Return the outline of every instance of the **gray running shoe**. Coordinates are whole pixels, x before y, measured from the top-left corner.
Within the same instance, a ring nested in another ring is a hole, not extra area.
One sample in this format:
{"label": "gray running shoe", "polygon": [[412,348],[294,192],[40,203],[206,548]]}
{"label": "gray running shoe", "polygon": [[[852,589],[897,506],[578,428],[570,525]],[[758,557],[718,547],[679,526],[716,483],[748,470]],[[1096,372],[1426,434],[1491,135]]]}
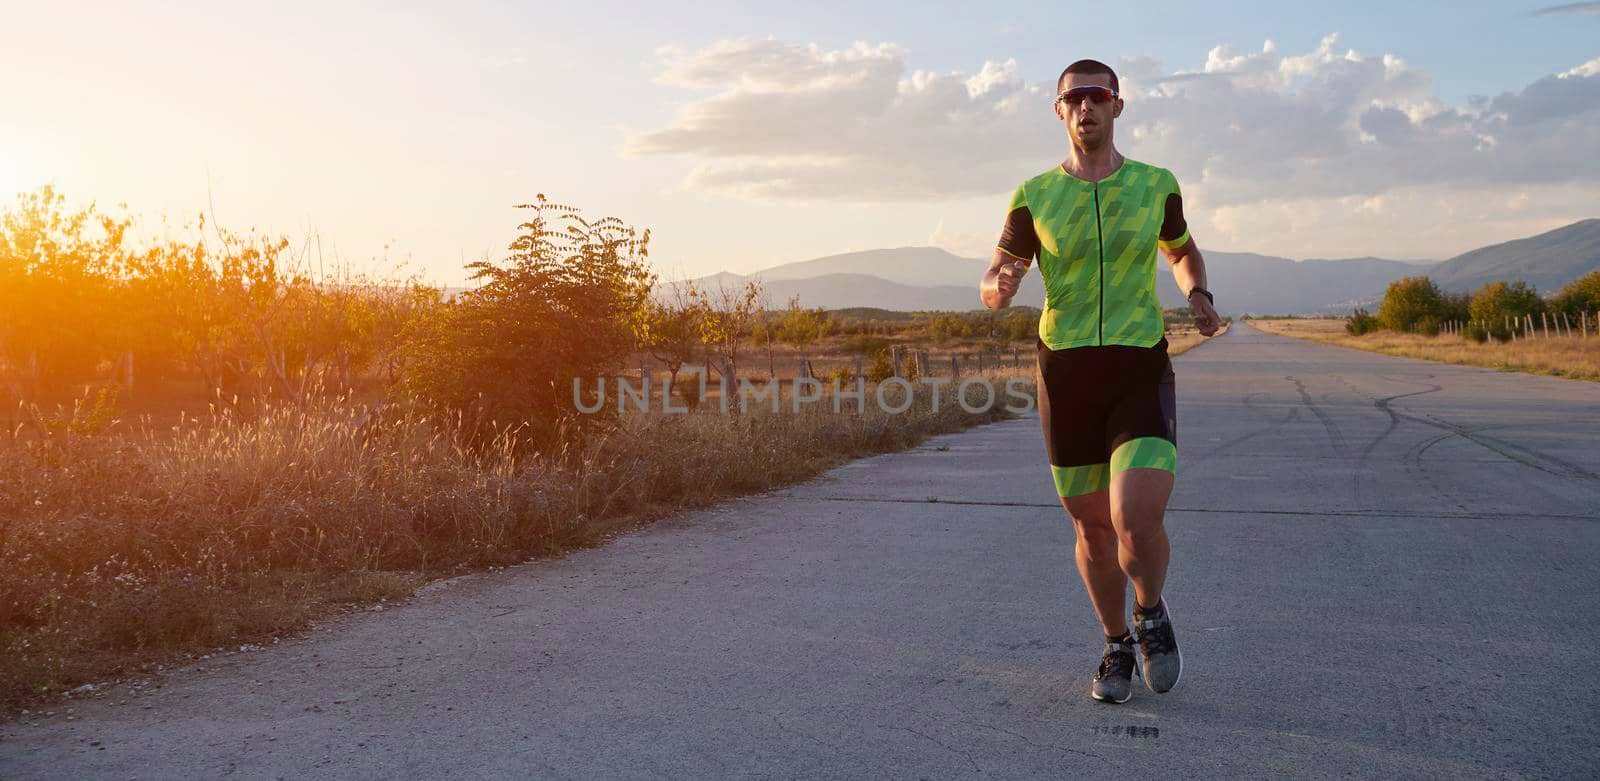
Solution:
{"label": "gray running shoe", "polygon": [[1157,693],[1164,693],[1175,687],[1181,678],[1182,666],[1181,656],[1173,630],[1168,606],[1163,599],[1160,605],[1160,614],[1142,616],[1136,612],[1135,630],[1141,658],[1142,677],[1148,688]]}
{"label": "gray running shoe", "polygon": [[1134,641],[1131,636],[1121,641],[1107,643],[1101,663],[1094,677],[1091,692],[1092,698],[1098,701],[1119,704],[1124,703],[1130,699],[1132,694],[1132,679],[1136,669]]}

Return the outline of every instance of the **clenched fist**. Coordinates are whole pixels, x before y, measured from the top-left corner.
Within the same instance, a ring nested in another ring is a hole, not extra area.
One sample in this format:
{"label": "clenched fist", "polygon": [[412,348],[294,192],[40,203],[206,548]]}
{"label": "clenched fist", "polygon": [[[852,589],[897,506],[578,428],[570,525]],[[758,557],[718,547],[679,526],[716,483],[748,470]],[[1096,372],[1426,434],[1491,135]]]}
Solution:
{"label": "clenched fist", "polygon": [[1216,333],[1221,324],[1221,319],[1208,298],[1192,290],[1189,300],[1194,323],[1197,329],[1203,336],[1210,337]]}
{"label": "clenched fist", "polygon": [[1028,269],[1028,265],[1020,261],[1014,261],[1002,265],[997,274],[996,279],[997,290],[1001,297],[1008,300],[1015,296]]}

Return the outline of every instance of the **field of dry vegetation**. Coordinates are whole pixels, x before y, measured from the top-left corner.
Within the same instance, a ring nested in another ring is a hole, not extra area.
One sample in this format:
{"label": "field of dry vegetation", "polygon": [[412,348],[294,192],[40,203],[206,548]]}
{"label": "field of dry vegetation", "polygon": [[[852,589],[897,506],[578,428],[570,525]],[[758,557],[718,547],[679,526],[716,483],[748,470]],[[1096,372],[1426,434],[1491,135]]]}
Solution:
{"label": "field of dry vegetation", "polygon": [[745,415],[632,413],[621,417],[615,430],[545,454],[520,455],[510,437],[475,449],[457,422],[413,412],[385,414],[340,402],[267,408],[248,418],[223,405],[215,415],[167,429],[138,428],[118,436],[69,436],[31,442],[13,434],[0,440],[0,537],[5,571],[0,585],[0,710],[12,710],[91,681],[130,674],[218,647],[269,643],[333,609],[405,597],[426,580],[585,546],[664,513],[807,479],[851,458],[910,447],[928,436],[1004,417],[1001,409],[975,417],[946,402],[936,415],[921,396],[909,413],[890,417],[868,403],[864,414],[834,414],[827,400],[797,414],[752,411]]}
{"label": "field of dry vegetation", "polygon": [[1346,333],[1345,320],[1323,318],[1253,319],[1249,322],[1267,332],[1410,358],[1595,381],[1600,381],[1600,336],[1557,336],[1500,342],[1493,339],[1480,343],[1456,334],[1441,333],[1435,336],[1379,329],[1356,337]]}

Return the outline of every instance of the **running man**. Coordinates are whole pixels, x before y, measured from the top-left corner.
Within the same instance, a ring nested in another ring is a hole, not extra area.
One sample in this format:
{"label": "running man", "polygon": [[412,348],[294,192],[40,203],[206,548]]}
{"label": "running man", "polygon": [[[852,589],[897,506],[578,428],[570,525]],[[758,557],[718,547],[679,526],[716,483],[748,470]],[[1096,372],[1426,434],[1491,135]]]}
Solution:
{"label": "running man", "polygon": [[[1093,699],[1120,704],[1131,698],[1136,663],[1148,688],[1159,693],[1171,690],[1181,677],[1181,657],[1163,592],[1170,553],[1162,517],[1175,480],[1176,422],[1174,381],[1155,284],[1157,249],[1165,255],[1180,290],[1186,293],[1197,330],[1210,337],[1221,323],[1207,289],[1203,257],[1187,230],[1178,184],[1170,171],[1123,157],[1113,143],[1115,121],[1125,110],[1114,71],[1098,61],[1080,59],[1060,74],[1054,110],[1071,140],[1066,160],[1016,188],[998,246],[979,290],[987,308],[1007,307],[1036,256],[1046,292],[1038,339],[1039,405],[1045,443],[1057,492],[1076,529],[1076,561],[1106,638],[1105,652],[1091,685]],[[1135,597],[1132,635],[1124,596],[1131,580]]]}

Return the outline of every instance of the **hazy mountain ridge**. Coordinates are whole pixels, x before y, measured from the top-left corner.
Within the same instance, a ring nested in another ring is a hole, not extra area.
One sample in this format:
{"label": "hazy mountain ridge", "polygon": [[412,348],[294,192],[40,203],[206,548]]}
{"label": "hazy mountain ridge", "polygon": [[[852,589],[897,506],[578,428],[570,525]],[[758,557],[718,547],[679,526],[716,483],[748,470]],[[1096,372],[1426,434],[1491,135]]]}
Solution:
{"label": "hazy mountain ridge", "polygon": [[1443,289],[1454,291],[1469,291],[1496,279],[1522,279],[1533,285],[1543,294],[1553,293],[1568,282],[1600,267],[1600,218],[1590,218],[1537,235],[1475,249],[1445,261],[1428,272]]}

